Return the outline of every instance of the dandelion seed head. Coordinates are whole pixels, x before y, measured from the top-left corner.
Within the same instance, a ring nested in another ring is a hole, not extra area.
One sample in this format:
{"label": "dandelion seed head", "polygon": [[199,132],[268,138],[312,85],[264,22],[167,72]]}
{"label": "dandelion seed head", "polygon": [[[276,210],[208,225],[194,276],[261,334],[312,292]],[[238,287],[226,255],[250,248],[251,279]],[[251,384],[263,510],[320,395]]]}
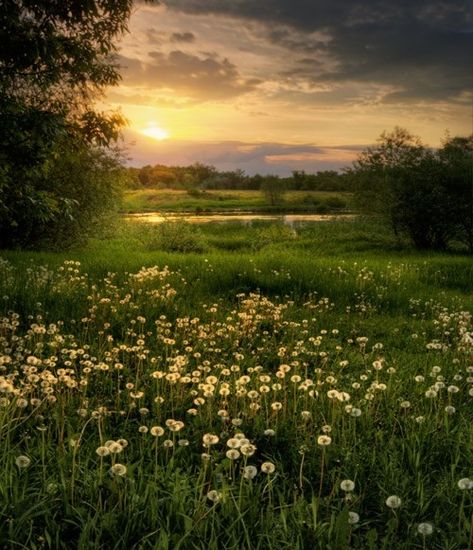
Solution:
{"label": "dandelion seed head", "polygon": [[110,471],[111,475],[116,476],[123,476],[126,474],[127,470],[126,466],[122,464],[118,463],[112,465],[109,471]]}
{"label": "dandelion seed head", "polygon": [[402,503],[402,501],[400,497],[396,495],[390,495],[386,500],[386,506],[387,506],[392,509],[396,509],[400,507]]}
{"label": "dandelion seed head", "polygon": [[27,468],[31,463],[31,459],[28,457],[24,455],[21,455],[17,457],[15,461],[16,466],[21,469]]}
{"label": "dandelion seed head", "polygon": [[352,480],[346,479],[341,481],[340,486],[341,489],[346,492],[350,492],[354,490],[355,486],[355,484]]}
{"label": "dandelion seed head", "polygon": [[432,534],[434,529],[432,524],[427,522],[422,522],[424,523],[419,523],[417,530],[418,533],[424,536],[428,536]]}

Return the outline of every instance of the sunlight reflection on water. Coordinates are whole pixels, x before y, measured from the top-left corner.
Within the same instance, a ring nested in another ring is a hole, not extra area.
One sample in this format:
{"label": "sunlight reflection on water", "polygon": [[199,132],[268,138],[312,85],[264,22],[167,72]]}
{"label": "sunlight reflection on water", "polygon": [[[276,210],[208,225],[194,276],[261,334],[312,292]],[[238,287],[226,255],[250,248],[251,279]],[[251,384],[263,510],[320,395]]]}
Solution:
{"label": "sunlight reflection on water", "polygon": [[150,213],[127,214],[124,219],[135,221],[156,224],[167,222],[208,223],[239,223],[243,225],[251,225],[252,222],[269,222],[274,221],[281,222],[287,225],[303,222],[345,221],[354,219],[356,216],[352,214],[283,214],[239,213],[225,214],[219,213],[198,215],[192,214],[167,214],[159,212],[149,212]]}

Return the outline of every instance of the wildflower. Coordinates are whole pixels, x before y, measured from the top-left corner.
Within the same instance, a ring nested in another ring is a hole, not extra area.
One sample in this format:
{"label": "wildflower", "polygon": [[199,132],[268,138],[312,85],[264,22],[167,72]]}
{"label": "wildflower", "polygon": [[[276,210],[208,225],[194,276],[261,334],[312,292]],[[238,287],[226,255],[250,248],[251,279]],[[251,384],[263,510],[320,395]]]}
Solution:
{"label": "wildflower", "polygon": [[166,448],[172,448],[174,445],[173,441],[168,439],[163,441],[163,446]]}
{"label": "wildflower", "polygon": [[182,447],[190,446],[188,445],[190,444],[189,440],[185,439],[179,439],[178,441],[178,445]]}
{"label": "wildflower", "polygon": [[343,491],[348,492],[349,492],[353,491],[355,487],[355,483],[352,480],[346,479],[340,483],[340,487]]}
{"label": "wildflower", "polygon": [[150,430],[151,435],[158,437],[162,436],[164,433],[164,429],[160,426],[153,426]]}
{"label": "wildflower", "polygon": [[434,529],[432,524],[427,522],[423,522],[418,525],[417,530],[418,533],[424,536],[427,536],[432,534]]}
{"label": "wildflower", "polygon": [[386,500],[386,506],[387,506],[392,509],[396,509],[400,507],[402,502],[400,497],[396,495],[390,495]]}
{"label": "wildflower", "polygon": [[105,442],[105,446],[107,446],[111,454],[117,454],[123,451],[123,446],[117,441],[112,441],[107,445]]}
{"label": "wildflower", "polygon": [[102,457],[106,456],[110,454],[110,451],[108,447],[104,446],[99,446],[96,450],[96,454],[101,457]]}
{"label": "wildflower", "polygon": [[357,524],[359,522],[360,518],[359,514],[353,511],[349,511],[348,514],[348,523],[351,525]]}
{"label": "wildflower", "polygon": [[109,470],[112,475],[117,476],[123,476],[126,474],[127,470],[126,466],[122,464],[118,463],[116,463]]}
{"label": "wildflower", "polygon": [[317,440],[318,445],[323,446],[327,446],[331,444],[332,440],[330,436],[324,435],[320,435]]}
{"label": "wildflower", "polygon": [[180,421],[174,421],[168,425],[169,430],[173,432],[177,432],[181,430],[184,426],[184,422]]}
{"label": "wildflower", "polygon": [[216,503],[220,501],[222,496],[221,493],[215,490],[210,490],[207,494],[207,498],[213,502]]}
{"label": "wildflower", "polygon": [[240,448],[241,453],[245,456],[248,457],[252,456],[256,451],[256,446],[253,445],[249,443],[243,444]]}
{"label": "wildflower", "polygon": [[268,461],[261,464],[261,471],[266,474],[270,474],[274,473],[275,469],[275,465],[271,462]]}
{"label": "wildflower", "polygon": [[457,483],[459,489],[464,490],[468,490],[473,488],[473,480],[472,480],[468,478],[461,478]]}
{"label": "wildflower", "polygon": [[269,436],[271,437],[275,435],[275,431],[272,429],[265,429],[264,431],[264,435]]}
{"label": "wildflower", "polygon": [[209,447],[218,443],[220,438],[216,435],[210,433],[206,433],[203,437],[203,445],[207,447]]}
{"label": "wildflower", "polygon": [[456,412],[456,408],[453,406],[450,405],[445,407],[445,412],[450,415],[454,414]]}
{"label": "wildflower", "polygon": [[23,469],[23,468],[27,468],[31,463],[31,459],[28,457],[24,455],[21,455],[16,458],[15,462],[18,468]]}
{"label": "wildflower", "polygon": [[252,480],[257,474],[257,472],[258,472],[256,467],[252,465],[247,465],[243,470],[243,477],[246,479]]}
{"label": "wildflower", "polygon": [[140,433],[145,434],[148,432],[148,427],[144,425],[143,425],[139,427],[138,430]]}
{"label": "wildflower", "polygon": [[229,449],[226,453],[226,457],[230,459],[231,460],[235,460],[239,458],[240,456],[240,452],[236,449]]}

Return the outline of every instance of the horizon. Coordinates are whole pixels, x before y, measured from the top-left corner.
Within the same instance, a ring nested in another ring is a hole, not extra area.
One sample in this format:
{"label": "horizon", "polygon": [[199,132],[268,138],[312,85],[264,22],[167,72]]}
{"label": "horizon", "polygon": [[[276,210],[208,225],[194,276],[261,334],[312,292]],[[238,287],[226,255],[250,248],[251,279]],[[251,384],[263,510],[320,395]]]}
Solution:
{"label": "horizon", "polygon": [[473,99],[467,45],[471,39],[472,17],[466,1],[448,5],[438,1],[426,6],[421,2],[397,2],[388,8],[376,0],[365,0],[354,5],[346,0],[338,0],[336,9],[317,1],[312,3],[269,0],[257,4],[243,0],[236,5],[211,1],[177,0],[156,5],[142,4],[133,12],[128,31],[121,41],[117,59],[122,68],[123,81],[108,92],[102,105],[120,110],[130,123],[124,134],[132,165],[205,163],[214,165],[220,170],[243,169],[247,173],[288,175],[294,168],[312,172],[328,169],[339,170],[353,161],[360,149],[374,143],[381,133],[397,126],[405,127],[431,147],[437,147],[447,130],[453,135],[468,135],[471,131],[471,107]]}

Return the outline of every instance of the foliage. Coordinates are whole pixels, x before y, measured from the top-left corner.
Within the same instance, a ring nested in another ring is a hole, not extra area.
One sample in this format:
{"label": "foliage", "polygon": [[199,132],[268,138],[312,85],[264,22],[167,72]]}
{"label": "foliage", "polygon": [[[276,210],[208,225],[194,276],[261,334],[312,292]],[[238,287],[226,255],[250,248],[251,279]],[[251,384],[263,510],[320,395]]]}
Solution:
{"label": "foliage", "polygon": [[256,233],[252,242],[253,249],[258,250],[266,246],[278,243],[289,243],[297,238],[297,233],[295,229],[285,224],[279,224],[271,223],[257,229]]}
{"label": "foliage", "polygon": [[356,181],[356,190],[357,202],[366,212],[380,214],[391,226],[395,234],[407,234],[417,248],[426,248],[443,249],[455,239],[460,239],[471,247],[471,232],[473,200],[471,191],[473,183],[471,168],[472,164],[471,141],[467,138],[456,138],[447,141],[442,149],[434,151],[426,147],[418,138],[401,128],[395,128],[394,132],[381,134],[376,147],[369,148],[361,154],[348,174]]}
{"label": "foliage", "polygon": [[260,188],[263,194],[270,205],[273,206],[281,205],[284,200],[284,196],[287,190],[285,182],[277,176],[266,176],[261,184]]}
{"label": "foliage", "polygon": [[[146,165],[140,168],[128,168],[133,178],[133,187],[140,185],[147,187],[170,189],[178,189],[192,187],[213,190],[228,190],[232,189],[245,190],[258,190],[268,182],[272,181],[273,176],[257,174],[250,176],[240,169],[229,171],[218,171],[214,166],[197,163],[187,166]],[[290,177],[279,178],[288,190],[325,191],[348,191],[352,190],[351,179],[345,174],[341,174],[334,171],[320,171],[315,174],[308,174],[304,170],[294,171]]]}
{"label": "foliage", "polygon": [[[0,157],[2,168],[0,175],[0,211],[2,215],[2,246],[23,246],[30,244],[32,226],[38,234],[54,235],[54,224],[62,225],[58,239],[64,236],[64,219],[75,217],[75,226],[79,225],[78,216],[88,216],[85,200],[78,203],[67,194],[61,193],[62,183],[52,180],[54,174],[61,172],[62,163],[71,163],[71,155],[78,154],[74,162],[76,172],[90,170],[84,165],[78,169],[78,159],[86,161],[91,157],[98,161],[102,173],[107,164],[98,148],[107,146],[116,139],[124,119],[117,113],[99,113],[92,108],[92,103],[106,86],[117,84],[120,78],[117,66],[112,58],[115,48],[114,40],[125,31],[132,4],[131,0],[112,2],[106,0],[49,2],[45,0],[4,0],[0,14],[0,122],[2,129],[0,141]],[[29,210],[30,218],[25,226],[25,207]],[[83,153],[86,147],[91,148],[88,154]],[[97,200],[89,195],[87,200]]]}
{"label": "foliage", "polygon": [[448,201],[445,207],[452,222],[455,238],[466,245],[471,253],[473,253],[473,134],[468,137],[460,137],[448,138],[444,141],[443,146],[438,153],[444,184],[448,192]]}
{"label": "foliage", "polygon": [[205,248],[205,241],[199,229],[189,223],[183,222],[164,222],[148,229],[145,233],[145,242],[148,250],[159,250],[171,252],[181,252],[185,253],[194,252],[202,252]]}

